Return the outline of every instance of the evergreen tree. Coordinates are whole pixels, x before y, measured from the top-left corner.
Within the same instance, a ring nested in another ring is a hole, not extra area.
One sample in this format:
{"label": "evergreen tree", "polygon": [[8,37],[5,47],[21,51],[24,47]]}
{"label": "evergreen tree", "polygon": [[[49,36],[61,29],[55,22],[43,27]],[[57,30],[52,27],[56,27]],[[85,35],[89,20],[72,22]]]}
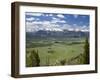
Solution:
{"label": "evergreen tree", "polygon": [[30,65],[31,67],[36,66],[40,66],[40,57],[39,59],[38,50],[37,52],[34,50],[32,50],[30,56]]}
{"label": "evergreen tree", "polygon": [[88,38],[86,38],[85,43],[84,50],[84,52],[83,57],[84,55],[83,63],[85,64],[89,64],[89,45]]}
{"label": "evergreen tree", "polygon": [[66,63],[66,59],[64,59],[60,61],[61,66],[62,65],[65,65]]}

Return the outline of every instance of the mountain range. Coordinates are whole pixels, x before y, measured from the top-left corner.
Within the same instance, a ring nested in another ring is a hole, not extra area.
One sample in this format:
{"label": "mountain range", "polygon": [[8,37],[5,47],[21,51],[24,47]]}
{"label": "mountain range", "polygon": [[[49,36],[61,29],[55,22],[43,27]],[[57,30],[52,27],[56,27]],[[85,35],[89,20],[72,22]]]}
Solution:
{"label": "mountain range", "polygon": [[52,37],[56,38],[56,37],[60,38],[64,37],[71,38],[76,38],[85,37],[89,37],[89,31],[84,31],[76,30],[78,31],[74,30],[65,30],[61,31],[57,30],[59,31],[53,30],[37,30],[39,31],[31,32],[26,32],[27,39],[28,38],[33,38],[31,37],[35,38],[33,37],[38,38],[43,38]]}

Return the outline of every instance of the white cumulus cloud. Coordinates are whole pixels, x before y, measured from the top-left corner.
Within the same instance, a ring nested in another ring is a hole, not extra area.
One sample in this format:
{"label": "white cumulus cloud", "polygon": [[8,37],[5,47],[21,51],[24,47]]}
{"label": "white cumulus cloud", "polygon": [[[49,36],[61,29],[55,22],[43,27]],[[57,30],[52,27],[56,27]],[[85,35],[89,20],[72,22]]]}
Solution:
{"label": "white cumulus cloud", "polygon": [[72,15],[75,17],[73,18],[78,18],[78,15],[76,14]]}
{"label": "white cumulus cloud", "polygon": [[60,14],[58,14],[57,17],[62,18],[64,18],[64,15]]}
{"label": "white cumulus cloud", "polygon": [[36,19],[32,17],[31,17],[30,18],[26,18],[27,21],[32,21]]}
{"label": "white cumulus cloud", "polygon": [[51,23],[58,23],[56,22],[61,23],[66,23],[66,21],[64,20],[62,20],[58,18],[53,17],[51,21]]}
{"label": "white cumulus cloud", "polygon": [[42,13],[26,13],[26,15],[37,16],[42,16],[44,14]]}

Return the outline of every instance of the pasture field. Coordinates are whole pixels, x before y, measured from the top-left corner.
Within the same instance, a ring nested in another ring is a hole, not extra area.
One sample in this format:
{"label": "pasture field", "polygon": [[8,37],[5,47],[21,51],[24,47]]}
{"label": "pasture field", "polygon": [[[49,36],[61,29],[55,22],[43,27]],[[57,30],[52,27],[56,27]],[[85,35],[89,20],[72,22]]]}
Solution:
{"label": "pasture field", "polygon": [[[63,65],[68,65],[75,64],[75,65],[79,64],[83,64],[81,61],[77,60],[79,58],[82,53],[83,55],[84,50],[85,38],[64,38],[60,39],[51,38],[47,39],[34,39],[30,41],[27,41],[26,46],[26,66],[30,67],[27,65],[30,63],[29,59],[30,51],[34,50],[37,51],[38,51],[38,53],[40,60],[40,66],[54,66],[58,65],[56,66]],[[77,57],[78,55],[79,57]],[[71,61],[72,59],[72,63]],[[78,58],[75,58],[76,57]]]}

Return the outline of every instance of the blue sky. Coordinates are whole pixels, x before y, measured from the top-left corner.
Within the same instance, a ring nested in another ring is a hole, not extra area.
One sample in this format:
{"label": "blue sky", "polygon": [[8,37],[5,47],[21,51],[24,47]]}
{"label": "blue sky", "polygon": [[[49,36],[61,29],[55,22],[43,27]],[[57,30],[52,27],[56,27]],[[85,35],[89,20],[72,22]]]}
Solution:
{"label": "blue sky", "polygon": [[31,31],[43,29],[41,30],[45,29],[48,30],[57,30],[61,31],[65,29],[74,30],[78,30],[89,31],[89,27],[90,17],[89,15],[73,14],[68,14],[54,13],[46,13],[32,12],[27,12],[25,13],[26,21],[26,27],[27,31]]}

